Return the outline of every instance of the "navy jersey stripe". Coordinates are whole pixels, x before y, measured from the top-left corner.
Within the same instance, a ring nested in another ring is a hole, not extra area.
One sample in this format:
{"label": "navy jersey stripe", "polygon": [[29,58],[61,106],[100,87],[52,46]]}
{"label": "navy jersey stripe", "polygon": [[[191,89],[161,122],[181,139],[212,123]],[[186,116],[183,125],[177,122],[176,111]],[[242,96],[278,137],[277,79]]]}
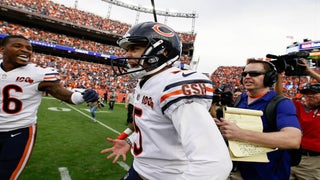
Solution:
{"label": "navy jersey stripe", "polygon": [[59,73],[57,72],[53,73],[45,73],[45,76],[55,75],[59,75]]}
{"label": "navy jersey stripe", "polygon": [[202,96],[204,95],[194,95],[190,96],[184,96],[177,98],[174,99],[166,103],[166,105],[164,105],[161,109],[163,114],[166,109],[167,109],[173,104],[181,100],[186,99],[191,99],[195,98],[204,99],[210,99],[210,100],[214,97],[210,95]]}

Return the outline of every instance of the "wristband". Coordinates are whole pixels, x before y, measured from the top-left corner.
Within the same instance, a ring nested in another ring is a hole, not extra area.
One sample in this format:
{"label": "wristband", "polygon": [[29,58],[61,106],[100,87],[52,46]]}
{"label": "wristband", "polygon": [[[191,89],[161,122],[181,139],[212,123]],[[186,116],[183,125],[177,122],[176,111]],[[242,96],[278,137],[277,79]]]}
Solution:
{"label": "wristband", "polygon": [[71,97],[71,100],[73,104],[78,105],[83,103],[84,102],[83,95],[79,92],[74,92]]}
{"label": "wristband", "polygon": [[116,138],[120,140],[125,140],[128,136],[129,135],[124,132],[123,132]]}
{"label": "wristband", "polygon": [[131,146],[132,146],[132,142],[131,141],[129,138],[126,138],[125,141]]}
{"label": "wristband", "polygon": [[123,132],[126,133],[128,135],[132,133],[132,130],[129,128],[125,128],[127,129]]}

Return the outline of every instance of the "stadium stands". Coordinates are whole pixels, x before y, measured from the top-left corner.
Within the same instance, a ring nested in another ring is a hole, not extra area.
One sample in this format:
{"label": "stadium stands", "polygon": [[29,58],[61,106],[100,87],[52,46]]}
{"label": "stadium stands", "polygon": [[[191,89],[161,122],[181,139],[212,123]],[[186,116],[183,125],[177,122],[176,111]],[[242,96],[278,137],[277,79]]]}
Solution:
{"label": "stadium stands", "polygon": [[[125,52],[115,45],[116,40],[127,31],[130,25],[109,19],[103,18],[88,12],[81,11],[73,8],[69,8],[46,0],[42,1],[30,0],[4,0],[0,2],[0,33],[2,37],[8,34],[21,34],[36,42],[34,45],[36,54],[34,58],[34,62],[40,65],[47,66],[52,66],[58,69],[61,74],[61,81],[66,87],[75,88],[86,88],[91,87],[96,89],[102,94],[107,90],[116,89],[119,93],[119,100],[122,100],[122,94],[127,93],[129,89],[133,87],[136,81],[131,79],[127,76],[115,77],[109,65],[108,61],[109,55],[122,56]],[[178,33],[184,44],[185,52],[190,53],[186,47],[192,49],[195,35],[193,34]],[[78,51],[72,52],[68,51],[64,52],[57,49],[55,45],[69,49],[70,46]],[[187,62],[191,60],[190,54],[185,54],[181,57]],[[83,53],[91,52],[91,57]],[[106,55],[98,57],[97,54]],[[96,55],[94,58],[92,54]]]}

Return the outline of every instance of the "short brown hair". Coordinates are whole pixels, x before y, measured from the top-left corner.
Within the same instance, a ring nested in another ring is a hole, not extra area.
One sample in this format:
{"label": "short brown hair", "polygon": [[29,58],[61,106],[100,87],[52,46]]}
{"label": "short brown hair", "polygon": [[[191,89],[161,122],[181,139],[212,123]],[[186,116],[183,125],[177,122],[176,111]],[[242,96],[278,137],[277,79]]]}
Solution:
{"label": "short brown hair", "polygon": [[269,72],[275,70],[275,69],[274,65],[267,61],[258,60],[251,58],[253,59],[247,59],[247,64],[259,63],[263,64],[263,66],[266,72]]}

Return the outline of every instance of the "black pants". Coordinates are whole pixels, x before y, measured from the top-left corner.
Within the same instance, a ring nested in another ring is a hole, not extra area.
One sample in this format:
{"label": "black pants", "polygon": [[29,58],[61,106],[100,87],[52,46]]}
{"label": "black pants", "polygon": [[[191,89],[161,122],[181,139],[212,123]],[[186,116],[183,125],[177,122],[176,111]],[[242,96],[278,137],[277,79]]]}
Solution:
{"label": "black pants", "polygon": [[114,108],[115,101],[111,100],[110,102],[109,100],[109,110],[113,110]]}
{"label": "black pants", "polygon": [[31,155],[34,145],[36,137],[36,124],[29,127],[7,132],[0,132],[0,179],[17,179],[22,172],[26,165]]}
{"label": "black pants", "polygon": [[133,105],[132,104],[128,104],[128,107],[127,111],[128,109],[127,114],[127,123],[130,124],[128,123],[133,123]]}
{"label": "black pants", "polygon": [[120,179],[122,180],[143,180],[135,170],[132,165],[129,170],[125,176]]}

